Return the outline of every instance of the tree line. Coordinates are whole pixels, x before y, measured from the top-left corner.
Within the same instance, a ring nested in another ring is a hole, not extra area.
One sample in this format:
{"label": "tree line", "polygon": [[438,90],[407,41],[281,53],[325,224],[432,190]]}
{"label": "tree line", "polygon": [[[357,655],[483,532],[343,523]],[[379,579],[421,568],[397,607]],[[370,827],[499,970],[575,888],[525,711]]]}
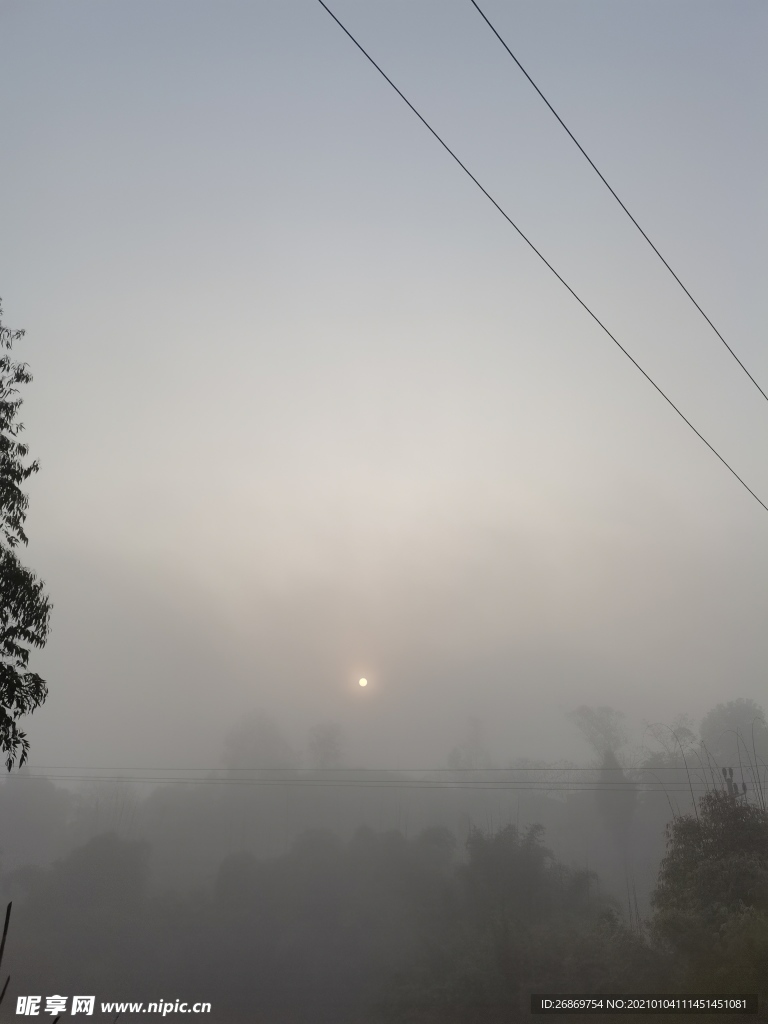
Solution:
{"label": "tree line", "polygon": [[667,847],[647,919],[633,918],[590,871],[564,865],[548,848],[541,826],[471,829],[462,851],[448,828],[431,828],[414,837],[362,828],[346,842],[329,830],[308,830],[282,855],[263,859],[244,851],[224,858],[209,884],[185,893],[151,886],[150,844],[107,834],[94,837],[51,866],[19,868],[3,881],[15,898],[13,925],[5,959],[16,991],[94,992],[100,1000],[181,998],[212,1002],[219,1020],[269,1022],[337,1021],[500,1022],[526,1016],[531,992],[758,992],[768,1001],[768,814],[763,803],[749,802],[723,784],[699,799],[694,813],[675,817],[667,827]]}

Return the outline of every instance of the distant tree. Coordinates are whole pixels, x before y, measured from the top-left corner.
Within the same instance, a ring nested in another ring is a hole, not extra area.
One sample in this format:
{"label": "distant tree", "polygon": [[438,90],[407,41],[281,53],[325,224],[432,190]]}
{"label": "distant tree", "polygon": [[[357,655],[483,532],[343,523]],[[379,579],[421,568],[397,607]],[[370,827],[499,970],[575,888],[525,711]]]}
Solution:
{"label": "distant tree", "polygon": [[326,722],[317,724],[310,729],[308,744],[308,748],[311,766],[320,769],[331,769],[340,767],[344,762],[345,739],[342,729],[336,722]]}
{"label": "distant tree", "polygon": [[716,762],[719,767],[741,767],[743,774],[747,775],[747,769],[752,767],[755,761],[768,761],[768,727],[764,709],[752,699],[736,699],[718,705],[705,716],[700,726],[700,735],[707,752]]}
{"label": "distant tree", "polygon": [[451,750],[447,759],[447,766],[453,770],[458,771],[469,769],[475,770],[480,768],[493,767],[494,763],[493,757],[486,743],[483,723],[478,718],[469,718],[466,724],[462,742]]}
{"label": "distant tree", "polygon": [[617,844],[622,857],[626,863],[629,854],[629,846],[633,819],[636,813],[639,793],[637,784],[628,778],[612,750],[607,749],[603,756],[595,798],[598,810],[608,830]]}
{"label": "distant tree", "polygon": [[145,842],[124,840],[112,833],[95,837],[48,867],[31,866],[13,871],[8,880],[21,906],[9,965],[17,991],[32,990],[44,977],[54,992],[98,990],[102,986],[116,992],[127,983],[137,992],[140,978],[143,984],[154,953],[152,929],[146,921],[149,899],[150,846]]}
{"label": "distant tree", "polygon": [[683,768],[688,763],[687,758],[692,758],[694,764],[699,764],[693,718],[681,713],[669,725],[662,723],[646,723],[645,739],[640,766],[644,768]]}
{"label": "distant tree", "polygon": [[245,716],[229,733],[225,739],[223,760],[227,768],[236,770],[249,769],[284,769],[294,766],[298,759],[290,743],[284,736],[276,722],[269,716],[259,711]]}
{"label": "distant tree", "polygon": [[23,483],[39,469],[37,461],[27,462],[28,446],[17,440],[24,427],[17,417],[23,400],[18,395],[18,386],[32,381],[25,364],[13,362],[9,354],[14,343],[24,336],[23,330],[12,331],[2,324],[2,309],[0,305],[0,746],[9,772],[17,762],[22,766],[28,758],[29,745],[26,735],[19,726],[19,719],[39,707],[47,697],[47,683],[36,673],[27,671],[31,648],[43,648],[49,635],[50,602],[44,592],[44,583],[21,564],[15,549],[20,545],[28,542],[24,529],[29,499],[22,489]]}
{"label": "distant tree", "polygon": [[569,720],[573,722],[596,753],[602,758],[609,752],[617,755],[620,749],[626,742],[626,733],[623,723],[624,715],[610,707],[591,707],[583,705],[568,715]]}
{"label": "distant tree", "polygon": [[535,824],[522,831],[510,824],[495,833],[472,829],[467,840],[467,862],[457,866],[450,888],[433,907],[430,930],[409,967],[391,986],[391,1020],[430,1024],[499,1024],[527,1016],[526,1004],[531,992],[595,992],[645,987],[651,991],[664,981],[658,958],[641,936],[621,925],[617,904],[600,889],[595,874],[561,865],[545,845],[543,828]]}
{"label": "distant tree", "polygon": [[608,706],[594,708],[582,705],[568,715],[601,760],[599,782],[595,795],[596,804],[607,828],[617,844],[626,868],[631,825],[637,806],[638,790],[636,785],[625,773],[617,754],[626,743],[626,733],[623,723],[624,715]]}

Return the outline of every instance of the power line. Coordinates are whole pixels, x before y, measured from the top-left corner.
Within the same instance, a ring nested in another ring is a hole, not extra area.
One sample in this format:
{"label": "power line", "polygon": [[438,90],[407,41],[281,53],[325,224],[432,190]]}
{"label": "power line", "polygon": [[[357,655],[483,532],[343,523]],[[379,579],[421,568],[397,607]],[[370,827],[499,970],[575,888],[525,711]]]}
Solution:
{"label": "power line", "polygon": [[[31,771],[8,776],[9,780],[41,779],[65,781],[128,781],[157,783],[176,782],[239,784],[300,785],[319,787],[338,785],[368,785],[446,787],[519,786],[549,789],[590,787],[594,785],[603,788],[644,786],[649,788],[683,784],[684,780],[678,775],[665,780],[659,777],[659,771],[683,772],[697,784],[708,784],[702,775],[712,774],[703,766],[687,769],[683,767],[618,769],[594,767],[556,766],[454,769],[448,768],[412,769],[358,768],[315,769],[309,768],[181,768],[90,766],[38,766]],[[528,774],[520,778],[507,776],[511,773],[543,773],[549,777],[537,779]],[[624,772],[632,772],[635,776],[651,774],[654,779],[628,778]],[[568,772],[582,773],[586,778],[562,776]],[[620,779],[612,780],[606,776],[619,773]],[[423,778],[435,773],[444,777]],[[601,778],[595,779],[593,772],[601,772]],[[466,778],[467,773],[475,773],[475,778]],[[445,772],[454,777],[445,779]]]}
{"label": "power line", "polygon": [[475,0],[470,1],[496,37],[582,154],[624,212],[710,327],[763,397],[768,401],[768,396],[737,355],[650,238],[637,221],[546,97]]}
{"label": "power line", "polygon": [[[404,790],[410,789],[447,791],[462,790],[487,791],[522,791],[546,793],[589,792],[632,793],[645,792],[689,792],[691,787],[687,784],[673,782],[666,786],[660,783],[643,783],[644,789],[640,790],[637,783],[572,783],[565,785],[545,781],[527,782],[477,780],[473,781],[435,780],[337,780],[228,778],[160,777],[45,775],[30,776],[10,775],[7,780],[16,782],[27,781],[33,778],[64,782],[126,782],[158,785],[243,786],[262,788],[266,787],[332,789],[350,788]],[[697,780],[694,787],[698,791],[706,791],[713,787],[705,781]]]}
{"label": "power line", "polygon": [[465,173],[474,183],[516,232],[619,349],[697,436],[759,504],[768,512],[768,506],[749,486],[727,461],[699,431],[610,331],[525,234],[423,116],[407,98],[334,13],[330,9],[323,0],[317,1],[360,51],[394,90]]}
{"label": "power line", "polygon": [[666,783],[660,780],[638,782],[634,780],[568,780],[564,783],[553,780],[477,779],[462,780],[448,779],[434,779],[430,780],[410,778],[391,779],[359,778],[347,779],[295,777],[262,778],[248,777],[175,776],[171,775],[156,776],[39,774],[34,776],[11,776],[13,780],[36,779],[85,782],[124,781],[161,784],[176,783],[295,785],[316,788],[351,785],[372,786],[389,786],[397,788],[420,787],[428,788],[477,787],[515,787],[548,789],[553,788],[580,789],[595,785],[599,788],[635,788],[642,785],[649,788],[682,785],[682,781],[673,779]]}
{"label": "power line", "polygon": [[[356,767],[312,768],[292,766],[248,767],[243,768],[198,766],[190,767],[128,766],[60,766],[26,765],[28,772],[50,773],[63,771],[80,772],[99,772],[112,771],[165,773],[170,772],[229,772],[279,772],[300,774],[319,773],[362,773],[395,774],[457,773],[476,772],[488,773],[515,772],[565,772],[602,772],[609,773],[674,771],[684,772],[694,770],[705,770],[698,766],[692,769],[681,766],[669,766],[625,768],[604,768],[600,766],[552,765],[495,767],[491,766],[466,768],[434,767],[403,768],[381,767],[372,768]],[[17,777],[44,777],[41,775],[21,775],[17,773]]]}

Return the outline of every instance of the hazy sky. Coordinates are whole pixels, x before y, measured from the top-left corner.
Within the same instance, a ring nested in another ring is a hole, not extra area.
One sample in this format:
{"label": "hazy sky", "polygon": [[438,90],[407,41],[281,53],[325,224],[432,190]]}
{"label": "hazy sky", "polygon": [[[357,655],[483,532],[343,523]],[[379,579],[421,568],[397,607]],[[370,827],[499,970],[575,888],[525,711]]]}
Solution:
{"label": "hazy sky", "polygon": [[[28,722],[35,764],[216,764],[225,733],[244,712],[265,708],[299,739],[319,719],[341,721],[361,762],[441,764],[470,715],[483,719],[499,759],[581,751],[563,714],[580,703],[612,704],[638,721],[694,713],[736,696],[766,700],[768,516],[701,444],[535,257],[313,0],[0,0],[1,290],[7,325],[28,330],[18,352],[35,374],[23,406],[29,441],[43,468],[31,487],[29,562],[46,581],[55,607],[51,642],[34,664],[50,681],[50,701]],[[768,390],[768,348],[765,343],[767,7],[760,1],[484,0],[485,11],[751,371]],[[467,0],[333,0],[332,7],[535,243],[749,484],[768,501],[768,406],[652,255]]]}

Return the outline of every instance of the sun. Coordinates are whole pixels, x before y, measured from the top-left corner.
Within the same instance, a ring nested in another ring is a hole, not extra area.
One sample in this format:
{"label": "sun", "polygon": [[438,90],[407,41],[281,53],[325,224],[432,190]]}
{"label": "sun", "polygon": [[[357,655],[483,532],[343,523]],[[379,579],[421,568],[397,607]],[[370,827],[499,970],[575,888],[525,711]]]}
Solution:
{"label": "sun", "polygon": [[359,681],[359,686],[361,687],[365,687],[369,684],[366,678],[360,678]]}

